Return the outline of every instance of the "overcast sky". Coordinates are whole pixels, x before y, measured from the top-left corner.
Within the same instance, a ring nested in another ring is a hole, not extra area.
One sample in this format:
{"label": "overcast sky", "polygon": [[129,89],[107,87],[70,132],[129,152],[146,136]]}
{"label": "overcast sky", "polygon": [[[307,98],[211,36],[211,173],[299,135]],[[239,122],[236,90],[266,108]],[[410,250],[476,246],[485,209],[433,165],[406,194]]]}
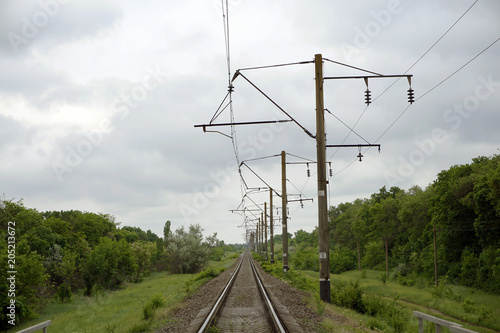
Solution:
{"label": "overcast sky", "polygon": [[[161,234],[166,220],[171,220],[173,229],[199,222],[207,235],[215,233],[227,243],[244,242],[244,217],[229,211],[239,207],[244,189],[238,174],[232,140],[222,134],[204,132],[194,124],[208,124],[227,92],[228,78],[221,0],[147,1],[113,0],[5,0],[0,2],[0,192],[7,199],[24,199],[25,205],[42,211],[72,209],[113,214],[121,224],[135,226]],[[325,80],[325,106],[332,114],[325,114],[328,144],[381,144],[381,151],[363,149],[363,162],[357,161],[358,148],[328,148],[327,155],[332,167],[329,191],[329,205],[368,197],[385,185],[407,189],[416,184],[424,188],[434,180],[438,172],[456,164],[470,163],[473,157],[498,155],[500,146],[500,43],[495,44],[439,86],[436,86],[500,38],[500,1],[479,0],[435,46],[430,48],[468,10],[474,0],[438,1],[385,0],[369,1],[229,0],[229,23],[231,74],[238,68],[309,61],[319,52],[324,58],[383,74],[403,74],[413,65],[410,71],[416,102],[407,109],[408,79],[373,79],[368,81],[373,103],[365,109],[363,80]],[[276,155],[285,150],[289,163],[316,159],[316,142],[294,123],[272,125],[237,126],[234,137],[240,162],[246,163],[261,179],[245,166],[241,173],[248,187],[265,187],[264,181],[280,192],[280,157],[249,161],[251,159]],[[314,63],[247,71],[243,74],[311,132],[315,133]],[[298,199],[297,193],[315,201],[290,203],[289,232],[304,229],[311,232],[317,224],[316,165],[310,164],[311,175],[308,179],[305,164],[287,165],[289,200]],[[251,121],[289,119],[245,80],[239,76],[234,82],[233,105],[234,121]],[[324,76],[363,75],[367,73],[324,61]],[[263,192],[250,194],[245,206],[264,203],[270,196]],[[214,122],[231,122],[229,108]],[[230,135],[230,127],[210,128]],[[275,207],[281,205],[280,197],[274,196]]]}

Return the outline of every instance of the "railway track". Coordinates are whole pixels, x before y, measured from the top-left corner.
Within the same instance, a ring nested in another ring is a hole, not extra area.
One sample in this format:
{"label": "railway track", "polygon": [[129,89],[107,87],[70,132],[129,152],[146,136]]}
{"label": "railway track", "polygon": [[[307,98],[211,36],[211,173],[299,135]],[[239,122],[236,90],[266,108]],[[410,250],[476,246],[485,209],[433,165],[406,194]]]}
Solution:
{"label": "railway track", "polygon": [[279,314],[280,306],[274,305],[263,284],[249,252],[247,251],[243,255],[231,278],[219,297],[211,308],[206,310],[203,317],[198,319],[196,325],[196,332],[291,332],[297,332],[296,324],[292,330],[287,329],[287,319],[283,320]]}

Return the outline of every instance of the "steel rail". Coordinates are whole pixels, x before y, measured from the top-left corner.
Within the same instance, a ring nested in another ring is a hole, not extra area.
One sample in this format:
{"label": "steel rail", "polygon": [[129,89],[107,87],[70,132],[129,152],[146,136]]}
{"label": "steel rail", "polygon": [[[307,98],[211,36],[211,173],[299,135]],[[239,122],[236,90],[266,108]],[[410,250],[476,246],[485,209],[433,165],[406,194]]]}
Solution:
{"label": "steel rail", "polygon": [[244,254],[238,266],[233,273],[231,278],[224,289],[209,313],[202,325],[198,331],[198,333],[203,333],[209,326],[214,320],[216,315],[218,312],[223,302],[228,294],[241,267],[244,259]]}
{"label": "steel rail", "polygon": [[[227,284],[219,297],[212,308],[210,312],[205,319],[203,323],[197,332],[202,333],[206,331],[214,321],[222,306],[238,274],[243,263],[247,258],[244,257],[251,255],[248,253],[244,253],[241,260],[234,272],[231,278]],[[271,318],[273,322],[275,329],[280,333],[284,333],[288,332],[288,331],[283,324],[272,303],[266,291],[255,267],[250,256],[248,259],[258,286],[259,287],[259,291],[264,298],[264,302],[269,312]]]}
{"label": "steel rail", "polygon": [[261,293],[264,299],[266,306],[267,307],[270,314],[276,330],[281,333],[285,333],[288,332],[282,323],[280,318],[276,311],[275,310],[273,305],[262,283],[260,276],[259,276],[255,267],[252,261],[252,260],[251,256],[249,259],[253,272]]}

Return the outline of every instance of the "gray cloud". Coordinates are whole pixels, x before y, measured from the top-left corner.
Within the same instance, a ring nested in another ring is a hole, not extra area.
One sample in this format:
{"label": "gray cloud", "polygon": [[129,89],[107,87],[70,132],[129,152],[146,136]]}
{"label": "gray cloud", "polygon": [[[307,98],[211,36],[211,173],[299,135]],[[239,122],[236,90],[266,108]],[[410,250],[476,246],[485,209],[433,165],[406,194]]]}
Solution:
{"label": "gray cloud", "polygon": [[[227,242],[242,242],[241,216],[228,212],[240,203],[241,191],[231,139],[218,134],[206,133],[192,125],[208,123],[227,91],[227,70],[225,66],[223,30],[217,2],[189,1],[177,6],[159,1],[143,4],[72,0],[53,8],[54,17],[37,2],[4,1],[0,6],[0,54],[0,192],[11,198],[24,198],[27,205],[41,209],[74,209],[100,211],[115,215],[125,225],[134,225],[161,234],[164,221],[171,220],[175,227],[189,223],[201,223],[208,233],[216,232]],[[334,175],[330,183],[330,205],[368,196],[385,185],[407,188],[415,184],[426,187],[438,172],[454,164],[467,163],[475,156],[498,153],[498,113],[500,73],[496,64],[500,52],[497,44],[433,91],[429,91],[498,37],[497,1],[480,2],[410,71],[417,100],[377,142],[383,146],[380,154],[374,149],[365,152],[363,162],[357,161],[358,149],[327,149]],[[232,1],[230,24],[232,72],[238,68],[310,60],[317,53],[334,60],[386,74],[400,74],[410,67],[450,26],[471,4],[418,1],[320,2],[314,5],[291,1],[280,3]],[[355,130],[372,144],[407,107],[408,82],[403,78],[370,105],[365,113],[363,80],[325,81],[325,106],[350,127],[362,116]],[[306,65],[244,72],[246,76],[302,124],[315,134],[314,65]],[[316,143],[294,123],[236,127],[240,161],[287,152],[315,160]],[[233,106],[235,121],[286,119],[284,115],[241,77],[234,82]],[[289,165],[290,193],[316,197],[315,165],[311,165],[312,178],[306,177],[306,165]],[[291,216],[290,230],[312,230],[316,224],[316,203],[306,202],[303,210],[298,203],[290,204]],[[279,157],[248,163],[273,187],[280,188]],[[328,144],[340,144],[351,130],[327,113],[326,126]],[[40,19],[37,33],[15,53],[7,33],[22,34],[23,25]],[[361,73],[325,61],[325,75],[357,75]],[[394,82],[390,79],[368,82],[374,99]],[[264,186],[250,171],[242,170],[248,186]],[[345,143],[364,143],[362,139],[351,132]],[[228,108],[216,121],[231,122]],[[267,200],[268,193],[252,195],[256,202]],[[43,12],[50,19],[43,25]],[[216,128],[228,134],[230,128]]]}

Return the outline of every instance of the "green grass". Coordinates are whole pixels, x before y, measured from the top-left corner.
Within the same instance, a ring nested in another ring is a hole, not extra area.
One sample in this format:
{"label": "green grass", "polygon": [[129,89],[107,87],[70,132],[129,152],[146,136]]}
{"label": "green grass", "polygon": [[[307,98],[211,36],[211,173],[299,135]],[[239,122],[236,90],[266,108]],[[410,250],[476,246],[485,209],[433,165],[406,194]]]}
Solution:
{"label": "green grass", "polygon": [[[166,323],[176,319],[168,317],[168,311],[181,303],[185,297],[211,278],[196,279],[197,274],[172,275],[163,272],[153,274],[142,282],[137,284],[129,284],[126,288],[112,292],[108,291],[97,297],[89,297],[78,295],[73,295],[73,302],[63,304],[51,299],[39,318],[16,328],[16,331],[50,319],[52,324],[48,327],[48,332],[55,333],[62,332],[66,333],[107,332],[113,333],[150,332],[161,327]],[[162,296],[163,304],[155,309],[153,317],[148,320],[144,319],[144,307],[159,296]],[[228,256],[220,262],[211,262],[209,266],[220,271],[231,266],[235,259]]]}
{"label": "green grass", "polygon": [[[436,289],[431,286],[426,286],[425,283],[418,283],[414,286],[410,287],[401,285],[395,281],[389,280],[384,284],[380,278],[381,272],[373,270],[366,270],[363,277],[361,272],[357,271],[351,271],[340,274],[331,274],[332,283],[339,281],[358,281],[366,294],[371,294],[380,296],[389,300],[396,300],[398,304],[404,305],[411,314],[415,310],[425,312],[452,321],[460,321],[466,327],[473,330],[481,332],[492,332],[492,330],[500,330],[500,297],[497,295],[493,295],[471,288],[461,286],[443,285],[441,288],[441,295],[436,295]],[[472,300],[474,304],[473,307],[480,313],[481,309],[492,312],[484,320],[479,313],[468,313],[464,310],[464,303],[466,299]],[[302,274],[313,281],[317,281],[319,276],[317,272],[307,271],[301,271]],[[412,315],[410,325],[412,327],[418,327],[418,320]]]}

